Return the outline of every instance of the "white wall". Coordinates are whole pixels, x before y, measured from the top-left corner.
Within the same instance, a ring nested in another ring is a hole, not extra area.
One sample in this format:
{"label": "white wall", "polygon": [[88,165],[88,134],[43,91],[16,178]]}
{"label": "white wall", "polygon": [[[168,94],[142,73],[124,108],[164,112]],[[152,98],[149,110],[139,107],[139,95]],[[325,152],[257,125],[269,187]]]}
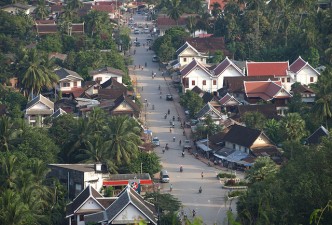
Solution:
{"label": "white wall", "polygon": [[224,76],[225,77],[239,77],[244,75],[242,74],[232,66],[228,66],[224,72],[219,75],[219,74],[215,74],[220,76],[218,76],[217,86],[216,89],[217,90],[223,87]]}
{"label": "white wall", "polygon": [[[317,81],[318,77],[317,73],[308,66],[307,66],[301,70],[298,74],[297,72],[296,78],[297,82],[300,82],[302,84],[307,85],[318,82]],[[313,77],[313,82],[310,82],[310,77]]]}
{"label": "white wall", "polygon": [[84,175],[84,185],[83,189],[90,185],[98,191],[102,188],[103,182],[103,177],[102,173],[89,172],[85,172]]}
{"label": "white wall", "polygon": [[[75,87],[74,84],[75,81],[61,81],[59,82],[60,90],[61,91],[70,91],[72,88],[79,88],[83,85],[82,84],[81,80],[77,80],[76,83],[77,81],[77,86]],[[65,84],[63,83],[69,83],[70,86],[69,87],[65,86],[67,87],[62,86]]]}
{"label": "white wall", "polygon": [[124,224],[131,224],[135,222],[139,222],[142,219],[146,219],[146,218],[140,211],[130,204],[113,220],[114,225],[115,224],[119,223]]}
{"label": "white wall", "polygon": [[100,85],[101,84],[105,82],[111,78],[111,77],[116,78],[118,79],[116,80],[120,83],[122,83],[122,76],[116,75],[109,73],[101,73],[93,75],[93,79],[95,82],[98,78],[102,78],[101,79]]}
{"label": "white wall", "polygon": [[[185,91],[193,89],[196,85],[197,86],[202,89],[200,90],[207,91],[211,92],[211,83],[212,81],[209,74],[205,73],[207,72],[203,70],[199,67],[197,67],[191,71],[186,77],[187,79],[188,77],[189,88],[186,88]],[[206,80],[206,85],[203,85],[203,80]],[[195,85],[192,85],[192,81],[195,81]],[[215,86],[217,86],[216,84]]]}

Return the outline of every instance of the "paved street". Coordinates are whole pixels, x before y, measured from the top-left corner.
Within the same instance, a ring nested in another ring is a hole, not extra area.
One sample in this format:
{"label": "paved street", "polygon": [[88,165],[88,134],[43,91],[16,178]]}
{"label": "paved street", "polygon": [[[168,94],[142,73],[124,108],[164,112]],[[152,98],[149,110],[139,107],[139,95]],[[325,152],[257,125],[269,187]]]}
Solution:
{"label": "paved street", "polygon": [[[169,192],[170,183],[173,185],[172,195],[182,201],[185,210],[189,218],[192,218],[192,210],[195,209],[197,216],[201,216],[204,222],[209,225],[216,224],[225,224],[226,212],[230,206],[228,201],[227,205],[224,199],[227,190],[222,189],[218,180],[216,179],[217,169],[210,167],[186,152],[185,158],[181,157],[182,148],[179,144],[179,139],[183,142],[186,138],[183,136],[183,132],[177,119],[179,115],[183,121],[184,114],[178,103],[179,98],[177,92],[171,85],[170,76],[164,78],[158,68],[158,63],[152,62],[153,51],[147,51],[147,46],[142,47],[146,42],[147,34],[132,34],[132,42],[137,38],[141,45],[140,47],[132,47],[131,54],[136,49],[136,53],[133,57],[133,65],[136,65],[136,69],[130,69],[132,79],[137,80],[137,89],[139,90],[142,102],[147,98],[146,110],[143,110],[143,118],[146,118],[145,126],[153,132],[153,136],[159,137],[161,146],[154,149],[161,158],[163,167],[169,172],[171,182],[168,184],[162,184],[161,192]],[[134,15],[134,22],[151,25],[142,15]],[[175,116],[175,127],[170,134],[170,119]],[[173,93],[174,101],[166,101],[165,94]],[[168,142],[170,149],[163,154],[161,149]],[[139,69],[139,65],[144,65],[146,61],[147,65],[143,70]],[[183,173],[178,172],[181,164],[184,169]],[[161,85],[162,99],[160,99],[160,94],[158,88]],[[170,113],[165,120],[164,116],[170,108]],[[199,195],[198,190],[201,185],[203,192]],[[152,80],[152,72],[156,72],[156,77]],[[231,209],[235,210],[235,205],[233,201]],[[204,179],[201,178],[201,172],[204,172]],[[190,134],[188,129],[186,135]],[[176,141],[172,142],[174,136]],[[153,104],[155,109],[152,110]]]}

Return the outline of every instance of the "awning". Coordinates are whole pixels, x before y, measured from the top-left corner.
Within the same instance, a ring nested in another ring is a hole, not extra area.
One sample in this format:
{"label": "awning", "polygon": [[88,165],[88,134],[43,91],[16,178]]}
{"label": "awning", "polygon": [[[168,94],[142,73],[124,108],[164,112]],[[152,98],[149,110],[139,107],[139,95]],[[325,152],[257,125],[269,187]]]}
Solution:
{"label": "awning", "polygon": [[[103,186],[123,186],[128,185],[128,180],[104,180],[103,182]],[[142,180],[144,179],[140,180],[140,184],[143,185],[151,185],[153,184],[152,180]]]}
{"label": "awning", "polygon": [[235,163],[245,166],[253,166],[253,164],[242,160]]}
{"label": "awning", "polygon": [[213,150],[211,149],[205,145],[201,143],[197,143],[197,147],[206,152],[209,151]]}
{"label": "awning", "polygon": [[248,154],[237,150],[233,152],[233,153],[226,157],[226,159],[227,161],[236,163],[240,161],[248,156]]}

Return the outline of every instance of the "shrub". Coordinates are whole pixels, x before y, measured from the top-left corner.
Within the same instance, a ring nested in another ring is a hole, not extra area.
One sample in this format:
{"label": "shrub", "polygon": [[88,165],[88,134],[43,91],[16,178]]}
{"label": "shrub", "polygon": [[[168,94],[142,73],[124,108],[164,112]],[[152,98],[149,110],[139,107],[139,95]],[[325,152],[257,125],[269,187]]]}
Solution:
{"label": "shrub", "polygon": [[245,192],[243,191],[235,190],[237,191],[232,191],[228,193],[228,197],[235,197],[243,195]]}
{"label": "shrub", "polygon": [[228,179],[225,183],[225,186],[235,186],[236,184],[235,180],[231,179],[229,181]]}
{"label": "shrub", "polygon": [[216,176],[218,176],[218,178],[236,178],[236,175],[232,174],[224,173],[220,173]]}

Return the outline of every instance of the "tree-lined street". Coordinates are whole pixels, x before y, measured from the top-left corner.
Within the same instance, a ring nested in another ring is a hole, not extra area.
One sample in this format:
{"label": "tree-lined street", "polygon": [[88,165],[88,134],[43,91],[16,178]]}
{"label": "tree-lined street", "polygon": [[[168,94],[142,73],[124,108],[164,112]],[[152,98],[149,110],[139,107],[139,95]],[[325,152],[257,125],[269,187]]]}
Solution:
{"label": "tree-lined street", "polygon": [[[145,127],[152,131],[152,137],[158,136],[160,140],[160,147],[155,148],[155,150],[161,158],[163,168],[169,172],[170,180],[170,184],[162,184],[161,192],[170,192],[171,183],[173,187],[171,194],[181,200],[185,211],[189,218],[192,218],[192,210],[196,211],[196,215],[202,217],[205,224],[222,224],[226,217],[226,212],[229,208],[230,202],[225,202],[225,196],[228,190],[222,189],[221,185],[216,176],[218,170],[205,164],[186,152],[185,157],[181,157],[182,148],[179,144],[180,139],[183,143],[186,138],[183,134],[183,130],[180,126],[180,122],[176,119],[180,116],[182,122],[184,119],[184,114],[178,102],[179,98],[177,92],[172,86],[170,76],[162,76],[162,71],[159,71],[159,64],[151,61],[155,52],[147,51],[146,38],[151,36],[148,34],[132,34],[131,38],[133,43],[136,39],[141,43],[141,47],[133,47],[130,52],[137,52],[133,56],[133,66],[130,72],[133,80],[137,80],[137,91],[139,89],[142,103],[146,99],[147,101],[142,112],[142,118],[145,119]],[[145,21],[145,17],[141,15],[134,15],[134,21],[139,24],[147,24],[151,28],[151,23]],[[175,116],[175,127],[170,133],[170,120]],[[175,101],[166,101],[165,94],[172,94]],[[162,153],[162,148],[168,143],[169,149]],[[170,115],[167,115],[167,119],[164,119],[165,113],[170,109]],[[181,174],[179,170],[181,164],[185,170]],[[203,190],[202,194],[198,193],[200,185]],[[138,68],[145,65],[145,61],[147,65],[143,70]],[[156,77],[152,79],[152,73],[156,73]],[[201,172],[204,172],[204,179],[201,178]],[[235,210],[235,205],[232,201],[232,209]],[[162,94],[162,99],[160,99],[160,90]],[[187,129],[186,136],[190,135]],[[175,136],[175,142],[172,141]],[[158,89],[160,84],[161,90]]]}

